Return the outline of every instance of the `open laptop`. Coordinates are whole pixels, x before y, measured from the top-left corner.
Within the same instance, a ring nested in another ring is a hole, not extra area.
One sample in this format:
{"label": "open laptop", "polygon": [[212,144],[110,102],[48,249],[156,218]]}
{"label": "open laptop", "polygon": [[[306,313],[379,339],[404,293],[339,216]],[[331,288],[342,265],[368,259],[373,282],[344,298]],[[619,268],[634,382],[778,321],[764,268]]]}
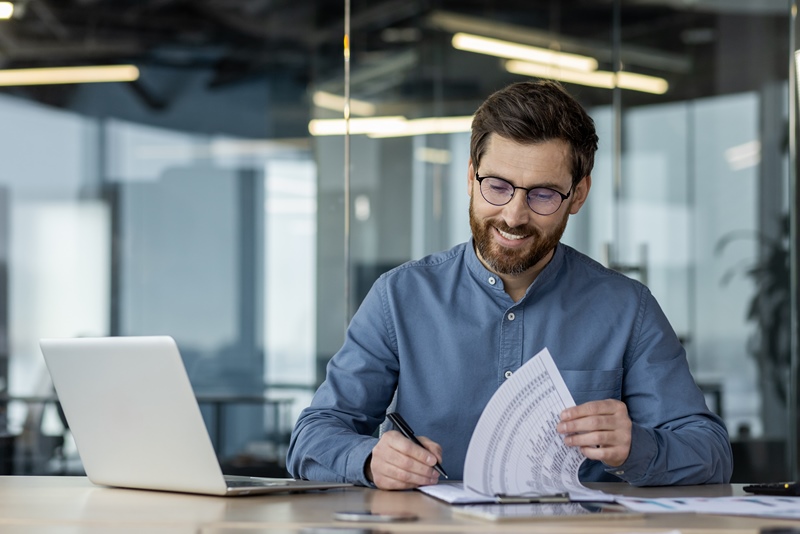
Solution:
{"label": "open laptop", "polygon": [[120,487],[228,496],[340,488],[350,484],[223,475],[176,343],[170,336],[58,339],[41,339],[40,345],[57,394],[73,436],[87,476],[95,484]]}

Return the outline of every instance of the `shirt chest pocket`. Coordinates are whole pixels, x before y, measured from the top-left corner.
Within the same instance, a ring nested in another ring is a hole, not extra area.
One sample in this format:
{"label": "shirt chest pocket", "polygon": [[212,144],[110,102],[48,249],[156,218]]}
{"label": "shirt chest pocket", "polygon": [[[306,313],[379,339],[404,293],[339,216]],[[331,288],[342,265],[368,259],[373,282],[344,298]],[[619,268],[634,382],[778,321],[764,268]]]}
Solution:
{"label": "shirt chest pocket", "polygon": [[612,399],[621,400],[621,394],[623,374],[623,368],[607,370],[560,370],[565,382],[577,405],[594,400]]}

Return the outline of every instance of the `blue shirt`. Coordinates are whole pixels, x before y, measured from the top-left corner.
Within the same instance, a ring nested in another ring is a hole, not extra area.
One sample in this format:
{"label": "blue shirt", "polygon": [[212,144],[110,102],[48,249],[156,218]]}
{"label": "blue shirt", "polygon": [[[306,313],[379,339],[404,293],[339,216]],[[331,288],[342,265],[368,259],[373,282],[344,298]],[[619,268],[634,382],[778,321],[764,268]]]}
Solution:
{"label": "blue shirt", "polygon": [[633,424],[630,455],[624,464],[613,468],[589,459],[581,466],[582,481],[626,481],[635,485],[728,483],[732,469],[731,451],[725,424],[706,407],[704,397],[691,377],[683,347],[647,286],[608,269],[566,245],[559,244],[551,260],[516,304],[504,290],[502,279],[482,266],[471,241],[389,271],[377,280],[350,323],[342,349],[328,363],[326,379],[296,423],[287,457],[287,467],[294,477],[371,485],[364,475],[365,463],[378,438],[374,436],[396,392],[396,407],[416,433],[440,443],[443,450],[442,466],[451,479],[461,479],[468,443],[484,406],[505,379],[543,348],[547,346],[576,403],[615,398],[625,403]]}

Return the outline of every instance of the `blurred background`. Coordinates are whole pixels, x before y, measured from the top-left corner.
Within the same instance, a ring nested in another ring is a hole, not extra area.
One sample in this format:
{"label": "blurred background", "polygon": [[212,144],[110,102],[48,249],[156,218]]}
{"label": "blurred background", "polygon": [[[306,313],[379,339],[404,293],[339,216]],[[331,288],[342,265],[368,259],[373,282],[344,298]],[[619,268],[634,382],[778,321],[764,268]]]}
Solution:
{"label": "blurred background", "polygon": [[[379,274],[397,265],[469,239],[466,186],[470,115],[490,93],[516,81],[540,77],[560,79],[595,118],[600,141],[589,202],[569,225],[564,241],[606,265],[647,283],[685,344],[691,368],[712,409],[726,420],[735,451],[735,481],[785,480],[795,475],[797,394],[790,382],[792,318],[796,282],[790,274],[795,232],[795,2],[780,0],[513,0],[14,0],[0,5],[0,471],[13,474],[80,473],[81,467],[37,345],[40,337],[168,334],[177,340],[225,471],[282,476],[285,450],[294,421],[324,377],[324,366],[343,341],[346,322]],[[80,73],[30,69],[126,66]],[[344,136],[344,97],[350,98],[349,136]],[[349,28],[349,56],[344,53],[345,27]]]}

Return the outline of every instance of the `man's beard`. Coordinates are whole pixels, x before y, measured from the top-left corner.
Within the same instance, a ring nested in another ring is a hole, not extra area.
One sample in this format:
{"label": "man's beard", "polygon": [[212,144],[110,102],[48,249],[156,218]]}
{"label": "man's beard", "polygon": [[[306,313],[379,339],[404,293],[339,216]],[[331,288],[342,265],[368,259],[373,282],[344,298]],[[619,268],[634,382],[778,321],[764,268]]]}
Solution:
{"label": "man's beard", "polygon": [[[516,229],[508,227],[502,220],[489,219],[482,221],[478,220],[474,213],[472,197],[469,208],[470,225],[476,247],[480,256],[493,271],[499,274],[512,275],[518,275],[523,273],[534,266],[555,248],[562,236],[566,227],[568,216],[564,215],[558,226],[549,234],[543,234],[538,228],[531,226]],[[525,249],[512,249],[500,246],[491,236],[493,227],[504,232],[516,235],[531,235],[533,239],[532,245]]]}

